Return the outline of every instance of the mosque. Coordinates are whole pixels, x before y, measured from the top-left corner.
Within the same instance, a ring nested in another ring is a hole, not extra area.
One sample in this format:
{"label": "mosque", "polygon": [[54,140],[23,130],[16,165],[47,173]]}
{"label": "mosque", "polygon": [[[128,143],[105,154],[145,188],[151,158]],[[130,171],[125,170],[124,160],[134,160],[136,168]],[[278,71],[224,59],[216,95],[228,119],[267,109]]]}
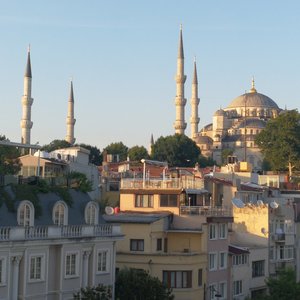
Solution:
{"label": "mosque", "polygon": [[[213,158],[220,165],[222,161],[222,152],[225,150],[232,151],[233,156],[239,161],[247,162],[250,167],[255,171],[261,170],[262,164],[262,156],[260,150],[255,144],[255,136],[265,128],[267,122],[271,119],[276,118],[281,111],[276,102],[267,96],[258,92],[255,87],[254,79],[252,79],[252,86],[250,90],[234,99],[226,108],[218,110],[214,113],[212,123],[205,125],[199,132],[198,127],[200,119],[198,115],[198,108],[200,101],[198,94],[198,85],[196,61],[194,61],[194,69],[192,82],[191,111],[190,125],[191,129],[191,139],[195,141],[204,156]],[[177,61],[177,73],[175,77],[176,85],[176,95],[175,99],[176,113],[176,119],[174,123],[175,133],[181,134],[185,134],[186,125],[184,109],[187,101],[184,96],[184,86],[186,79],[186,75],[184,75],[184,57],[182,31],[182,26],[180,29],[178,54]]]}

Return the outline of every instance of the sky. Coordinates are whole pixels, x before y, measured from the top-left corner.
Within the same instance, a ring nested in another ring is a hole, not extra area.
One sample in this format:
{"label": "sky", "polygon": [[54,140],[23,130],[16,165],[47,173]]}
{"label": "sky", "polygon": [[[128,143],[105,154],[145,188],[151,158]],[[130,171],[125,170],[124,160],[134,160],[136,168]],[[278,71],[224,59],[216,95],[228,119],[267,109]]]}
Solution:
{"label": "sky", "polygon": [[122,141],[128,148],[136,145],[149,147],[151,133],[155,140],[160,137],[174,134],[176,84],[174,80],[177,59],[179,28],[182,23],[186,73],[185,95],[187,102],[185,109],[185,118],[188,125],[185,133],[190,136],[190,108],[191,84],[194,56],[197,61],[200,103],[199,107],[200,129],[212,121],[213,113],[220,108],[226,108],[233,99],[250,89],[253,75],[257,91],[270,97],[282,108],[299,109],[300,63],[300,1],[260,0],[245,1],[237,0],[218,1],[188,0],[184,1],[170,0],[133,1],[71,0],[33,1],[35,0],[1,1],[0,20],[1,45],[0,50],[0,98],[1,104],[0,133],[14,142],[21,142],[20,122],[22,113],[21,98],[23,94],[23,80],[29,43],[31,50],[32,82],[32,118],[31,143],[47,144],[56,139],[64,139],[66,135],[67,104],[71,77],[74,85],[75,111],[75,142],[97,146],[101,150],[111,143]]}

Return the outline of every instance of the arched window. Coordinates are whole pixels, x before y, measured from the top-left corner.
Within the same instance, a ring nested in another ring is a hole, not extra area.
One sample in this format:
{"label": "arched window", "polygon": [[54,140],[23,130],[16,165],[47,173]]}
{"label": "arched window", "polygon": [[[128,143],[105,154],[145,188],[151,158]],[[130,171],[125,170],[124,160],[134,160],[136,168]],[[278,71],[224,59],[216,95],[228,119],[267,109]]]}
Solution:
{"label": "arched window", "polygon": [[95,202],[91,202],[93,201],[89,202],[88,202],[85,209],[85,218],[86,224],[91,225],[96,225],[98,224],[99,208],[98,204]]}
{"label": "arched window", "polygon": [[68,215],[68,211],[67,206],[63,201],[59,201],[54,205],[53,212],[53,223],[56,225],[62,226],[63,225],[67,225]]}
{"label": "arched window", "polygon": [[25,200],[21,202],[18,208],[18,224],[21,226],[33,226],[34,224],[34,207],[32,203],[29,201]]}

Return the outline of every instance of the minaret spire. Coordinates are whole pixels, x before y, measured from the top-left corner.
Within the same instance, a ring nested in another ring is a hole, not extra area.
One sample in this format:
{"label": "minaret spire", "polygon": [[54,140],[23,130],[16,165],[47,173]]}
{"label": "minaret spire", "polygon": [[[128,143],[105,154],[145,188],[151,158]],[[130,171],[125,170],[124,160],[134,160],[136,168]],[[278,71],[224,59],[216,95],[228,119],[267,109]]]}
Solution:
{"label": "minaret spire", "polygon": [[198,106],[200,102],[200,100],[198,97],[198,81],[197,74],[196,57],[194,60],[194,69],[192,85],[192,89],[191,106],[191,120],[190,118],[191,126],[191,137],[194,141],[197,136],[198,130],[198,126],[200,119],[198,116]]}
{"label": "minaret spire", "polygon": [[76,122],[76,120],[74,117],[74,97],[73,86],[73,82],[71,79],[70,88],[70,94],[68,102],[68,109],[66,122],[67,126],[67,132],[65,140],[69,143],[72,144],[74,144],[76,139],[74,137],[74,126]]}
{"label": "minaret spire", "polygon": [[25,67],[24,82],[24,92],[22,98],[22,117],[20,125],[21,127],[21,143],[26,144],[30,144],[31,130],[33,123],[31,120],[31,107],[33,103],[33,98],[31,98],[32,78],[31,66],[30,53],[30,47],[29,45],[28,51],[26,69]]}
{"label": "minaret spire", "polygon": [[177,62],[177,72],[175,77],[176,85],[176,95],[175,99],[176,113],[176,119],[174,123],[175,133],[180,134],[184,134],[186,127],[184,109],[186,104],[186,100],[184,97],[184,84],[186,80],[186,76],[184,74],[184,55],[183,46],[182,29],[182,25],[180,25],[179,44]]}
{"label": "minaret spire", "polygon": [[254,75],[252,78],[252,86],[249,92],[252,93],[256,93],[257,91],[255,88],[255,84]]}

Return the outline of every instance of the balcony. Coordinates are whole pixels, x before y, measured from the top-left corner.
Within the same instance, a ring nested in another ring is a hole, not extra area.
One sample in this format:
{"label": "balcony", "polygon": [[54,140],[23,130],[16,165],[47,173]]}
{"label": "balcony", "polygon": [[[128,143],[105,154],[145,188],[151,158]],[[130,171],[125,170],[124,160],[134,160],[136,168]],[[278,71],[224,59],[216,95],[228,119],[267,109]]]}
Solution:
{"label": "balcony", "polygon": [[121,183],[120,188],[123,189],[204,189],[204,180],[200,179],[191,179],[183,178],[185,179],[180,178],[162,179],[145,179],[147,180],[139,179],[125,178],[121,180]]}
{"label": "balcony", "polygon": [[285,233],[276,233],[272,235],[272,240],[278,243],[284,243],[285,241]]}
{"label": "balcony", "polygon": [[25,227],[21,226],[11,227],[0,227],[0,242],[5,241],[35,240],[58,239],[76,238],[95,237],[105,237],[120,236],[121,234],[120,226],[104,224],[102,225],[81,225],[59,226],[45,226]]}
{"label": "balcony", "polygon": [[231,211],[228,209],[227,209],[220,207],[199,206],[198,206],[181,206],[180,209],[180,215],[194,215],[213,216],[219,216],[230,217],[231,215]]}

